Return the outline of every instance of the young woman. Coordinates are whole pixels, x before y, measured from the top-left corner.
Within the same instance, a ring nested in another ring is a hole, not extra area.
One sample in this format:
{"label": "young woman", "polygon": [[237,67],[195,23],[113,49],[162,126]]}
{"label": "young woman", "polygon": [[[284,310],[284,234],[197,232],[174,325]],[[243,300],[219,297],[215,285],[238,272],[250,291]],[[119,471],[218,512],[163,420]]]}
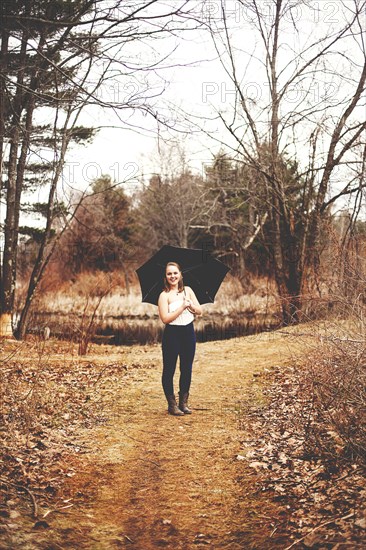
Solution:
{"label": "young woman", "polygon": [[[191,413],[188,404],[189,391],[191,382],[193,358],[195,354],[196,340],[193,325],[194,316],[202,314],[202,309],[192,289],[184,286],[181,269],[177,263],[169,262],[166,266],[164,283],[165,287],[161,293],[158,301],[159,315],[165,325],[162,342],[163,362],[162,384],[164,392],[168,402],[168,412],[173,415],[180,416]],[[177,405],[174,392],[173,381],[178,355],[180,359],[179,400],[179,408]]]}

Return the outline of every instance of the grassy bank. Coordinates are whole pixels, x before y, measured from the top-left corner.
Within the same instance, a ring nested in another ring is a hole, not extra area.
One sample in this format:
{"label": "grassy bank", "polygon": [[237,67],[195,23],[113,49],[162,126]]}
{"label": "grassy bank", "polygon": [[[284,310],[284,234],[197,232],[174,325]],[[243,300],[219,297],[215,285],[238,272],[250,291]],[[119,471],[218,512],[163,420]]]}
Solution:
{"label": "grassy bank", "polygon": [[[116,273],[107,274],[100,272],[93,273],[82,273],[72,281],[47,288],[47,283],[45,282],[34,302],[33,310],[48,313],[77,313],[81,315],[86,312],[92,312],[97,308],[98,315],[105,317],[149,317],[153,318],[157,316],[157,307],[141,302],[141,293],[137,281],[127,290],[120,274]],[[238,280],[228,275],[219,290],[214,304],[205,304],[204,309],[205,315],[233,316],[237,315],[270,313],[278,310],[277,297],[273,283],[265,279],[258,279],[253,282],[250,294],[245,292]],[[23,293],[19,292],[19,302]]]}

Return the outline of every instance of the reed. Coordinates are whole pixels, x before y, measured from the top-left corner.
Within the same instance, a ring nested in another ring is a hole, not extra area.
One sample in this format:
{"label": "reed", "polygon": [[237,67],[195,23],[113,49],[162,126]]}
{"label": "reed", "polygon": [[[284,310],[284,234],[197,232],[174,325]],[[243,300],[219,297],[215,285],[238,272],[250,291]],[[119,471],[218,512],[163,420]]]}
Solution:
{"label": "reed", "polygon": [[[41,292],[34,305],[34,309],[39,312],[47,313],[82,314],[85,307],[85,300],[88,299],[91,307],[93,303],[98,304],[101,292],[105,295],[98,309],[98,316],[104,318],[121,318],[126,317],[157,318],[157,310],[156,306],[142,302],[139,286],[135,283],[128,294],[121,281],[117,282],[109,293],[105,294],[105,289],[106,285],[110,283],[110,278],[104,280],[103,274],[99,274],[99,280],[94,273],[81,274],[73,283],[64,284],[60,289]],[[204,316],[218,315],[225,316],[266,314],[277,312],[277,297],[273,283],[265,279],[256,279],[253,285],[254,291],[250,293],[243,292],[242,286],[235,278],[228,276],[218,291],[214,304],[204,304]]]}

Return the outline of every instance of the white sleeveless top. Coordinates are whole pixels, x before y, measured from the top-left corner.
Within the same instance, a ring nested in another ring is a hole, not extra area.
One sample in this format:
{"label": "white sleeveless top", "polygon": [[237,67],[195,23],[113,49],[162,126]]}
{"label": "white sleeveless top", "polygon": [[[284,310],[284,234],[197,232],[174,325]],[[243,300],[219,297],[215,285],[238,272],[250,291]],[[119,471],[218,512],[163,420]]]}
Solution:
{"label": "white sleeveless top", "polygon": [[[176,319],[169,323],[169,325],[173,325],[184,326],[190,324],[194,319],[195,318],[193,314],[187,309],[185,309]],[[183,302],[183,301],[184,300],[180,299],[172,302],[168,305],[168,309],[169,313],[176,311],[180,306]]]}

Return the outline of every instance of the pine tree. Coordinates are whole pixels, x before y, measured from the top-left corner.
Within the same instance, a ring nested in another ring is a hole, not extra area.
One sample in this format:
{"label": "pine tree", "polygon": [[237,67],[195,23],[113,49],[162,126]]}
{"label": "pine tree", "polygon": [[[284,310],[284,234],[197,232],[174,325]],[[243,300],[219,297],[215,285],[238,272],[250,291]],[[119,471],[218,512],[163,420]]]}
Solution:
{"label": "pine tree", "polygon": [[[1,3],[0,12],[0,172],[1,200],[5,205],[5,218],[2,222],[2,246],[0,312],[0,333],[10,334],[16,284],[17,254],[22,207],[33,201],[32,194],[44,184],[47,204],[45,223],[19,324],[15,332],[18,337],[24,337],[32,299],[61,233],[55,234],[54,225],[59,215],[61,201],[57,197],[57,190],[70,144],[88,142],[93,136],[95,130],[79,125],[83,109],[90,105],[122,112],[139,109],[160,119],[149,103],[151,93],[146,81],[147,70],[156,71],[162,59],[157,52],[155,58],[146,60],[137,52],[135,59],[131,57],[131,43],[137,48],[148,41],[150,35],[154,39],[178,30],[180,20],[185,25],[186,19],[180,17],[186,1],[177,2],[169,9],[157,0],[64,0],[14,0]],[[130,96],[117,93],[114,99],[103,100],[103,94],[112,78],[117,85],[136,82],[138,73],[144,74],[143,84]],[[66,221],[70,222],[75,212],[70,212]]]}

